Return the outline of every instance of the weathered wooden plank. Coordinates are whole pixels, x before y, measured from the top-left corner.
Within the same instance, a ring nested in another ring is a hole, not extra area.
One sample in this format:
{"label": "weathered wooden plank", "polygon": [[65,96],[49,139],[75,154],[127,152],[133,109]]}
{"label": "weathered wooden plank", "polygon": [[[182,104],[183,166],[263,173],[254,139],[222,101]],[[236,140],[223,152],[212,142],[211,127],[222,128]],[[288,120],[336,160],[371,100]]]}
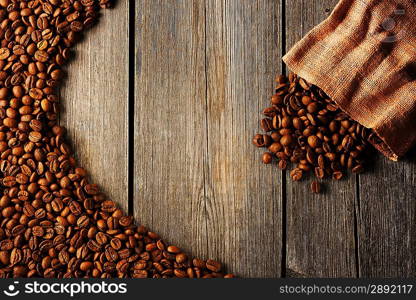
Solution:
{"label": "weathered wooden plank", "polygon": [[257,114],[266,104],[273,89],[273,78],[279,67],[279,5],[274,1],[246,1],[242,3],[226,3],[222,1],[207,1],[205,6],[203,1],[141,1],[137,6],[137,75],[135,114],[135,215],[140,222],[159,232],[170,241],[201,257],[212,257],[226,263],[230,270],[241,276],[263,277],[279,275],[281,242],[280,189],[276,183],[279,178],[278,170],[259,165],[260,154],[251,144],[251,138],[255,131],[259,118]]}
{"label": "weathered wooden plank", "polygon": [[222,1],[207,1],[206,17],[207,21],[207,115],[208,137],[207,161],[208,165],[205,169],[205,184],[206,196],[204,204],[207,215],[208,255],[223,259],[237,275],[248,277],[279,277],[281,272],[282,224],[281,173],[276,166],[265,166],[260,163],[262,152],[251,145],[252,136],[259,131],[260,111],[269,104],[270,97],[273,93],[275,75],[281,71],[281,7],[279,1]]}
{"label": "weathered wooden plank", "polygon": [[213,243],[213,240],[208,240],[206,203],[204,181],[204,172],[206,157],[206,107],[205,44],[205,28],[204,1],[183,1],[145,0],[136,2],[136,71],[134,117],[134,208],[136,220],[159,234],[168,241],[195,255],[207,258],[208,243]]}
{"label": "weathered wooden plank", "polygon": [[[318,195],[311,195],[308,179],[300,183],[293,183],[287,173],[287,276],[324,277],[356,277],[355,241],[354,236],[354,202],[356,190],[355,176],[351,176],[347,179],[340,182],[327,182],[325,193]],[[301,0],[297,1],[286,1],[286,23],[287,33],[286,37],[287,46],[288,51],[294,43],[300,39],[311,29],[325,19],[338,1],[334,0]]]}
{"label": "weathered wooden plank", "polygon": [[416,271],[416,185],[416,153],[414,149],[403,162],[392,162],[379,155],[374,164],[374,169],[370,172],[360,175],[360,194],[358,208],[360,276],[365,277],[416,277]]}
{"label": "weathered wooden plank", "polygon": [[65,81],[65,85],[61,90],[62,103],[61,124],[67,127],[71,143],[74,147],[79,163],[88,170],[91,176],[91,182],[97,183],[109,197],[117,202],[126,210],[128,203],[127,199],[128,149],[128,40],[128,0],[117,1],[117,6],[113,9],[103,11],[99,24],[87,32],[84,39],[76,47],[76,58],[68,66],[68,77]]}

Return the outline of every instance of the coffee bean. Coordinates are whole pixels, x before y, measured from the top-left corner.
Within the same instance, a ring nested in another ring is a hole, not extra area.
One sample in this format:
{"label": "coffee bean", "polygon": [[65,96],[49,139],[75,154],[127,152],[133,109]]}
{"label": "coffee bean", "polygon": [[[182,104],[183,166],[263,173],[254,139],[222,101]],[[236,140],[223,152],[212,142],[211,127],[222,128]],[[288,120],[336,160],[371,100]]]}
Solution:
{"label": "coffee bean", "polygon": [[318,137],[314,135],[310,135],[307,140],[310,147],[312,148],[316,148],[320,146],[320,141]]}
{"label": "coffee bean", "polygon": [[33,131],[29,133],[29,140],[34,143],[38,143],[42,138],[42,134],[38,131]]}
{"label": "coffee bean", "polygon": [[111,238],[110,245],[113,249],[117,250],[121,249],[122,245],[122,244],[121,240],[117,238],[113,238],[112,240]]}
{"label": "coffee bean", "polygon": [[34,226],[32,229],[32,233],[34,236],[41,237],[43,236],[45,232],[43,228],[44,227],[38,226]]}
{"label": "coffee bean", "polygon": [[92,262],[86,261],[84,262],[82,262],[79,267],[80,270],[85,272],[86,271],[90,270],[93,266]]}
{"label": "coffee bean", "polygon": [[94,184],[87,184],[85,187],[85,192],[90,195],[97,195],[99,191],[98,186]]}
{"label": "coffee bean", "polygon": [[316,194],[319,194],[321,191],[321,184],[317,181],[312,181],[311,184],[311,191]]}
{"label": "coffee bean", "polygon": [[272,161],[273,157],[271,153],[267,152],[266,151],[263,155],[262,160],[264,164],[270,164]]}
{"label": "coffee bean", "polygon": [[96,241],[99,245],[105,245],[107,243],[108,239],[106,235],[102,232],[98,232],[95,237]]}
{"label": "coffee bean", "polygon": [[176,255],[176,259],[175,257],[177,263],[181,264],[187,261],[187,257],[186,254],[182,253],[180,253]]}
{"label": "coffee bean", "polygon": [[323,179],[325,177],[325,173],[324,169],[320,167],[316,167],[315,170],[315,176],[320,179]]}
{"label": "coffee bean", "polygon": [[[375,140],[376,135],[348,117],[322,90],[290,72],[288,78],[282,75],[278,77],[278,85],[275,92],[271,99],[271,106],[263,110],[267,118],[261,121],[262,128],[268,133],[264,135],[257,134],[253,140],[254,144],[259,147],[265,147],[264,140],[270,141],[267,149],[278,158],[278,167],[285,170],[289,161],[297,164],[297,168],[289,173],[293,180],[298,181],[303,177],[303,172],[307,173],[312,169],[318,179],[322,179],[327,175],[337,180],[344,176],[344,172],[349,169],[354,173],[359,173],[363,170],[370,137]],[[263,154],[263,162],[270,162],[270,154]]]}
{"label": "coffee bean", "polygon": [[35,52],[34,57],[37,61],[42,62],[47,62],[49,58],[49,56],[47,52],[42,50],[39,50]]}
{"label": "coffee bean", "polygon": [[175,269],[174,271],[174,275],[179,278],[183,278],[187,277],[187,275],[185,271],[180,269]]}
{"label": "coffee bean", "polygon": [[167,247],[167,251],[170,253],[172,253],[176,254],[181,252],[181,250],[177,247],[172,245]]}
{"label": "coffee bean", "polygon": [[277,95],[273,95],[271,98],[271,104],[274,105],[278,105],[282,103],[283,99],[282,97],[276,94]]}
{"label": "coffee bean", "polygon": [[101,248],[100,244],[93,240],[89,240],[91,241],[88,241],[87,246],[91,251],[95,252],[99,252]]}
{"label": "coffee bean", "polygon": [[283,159],[279,160],[278,165],[278,167],[282,170],[286,170],[287,166],[287,161],[285,160],[281,160]]}
{"label": "coffee bean", "polygon": [[215,272],[219,272],[221,269],[221,264],[218,262],[211,260],[207,260],[206,265],[207,269],[212,271]]}
{"label": "coffee bean", "polygon": [[352,172],[355,173],[362,173],[364,170],[363,166],[360,164],[358,165],[353,168],[352,167]]}
{"label": "coffee bean", "polygon": [[285,135],[283,135],[280,140],[280,144],[283,146],[291,146],[293,142],[293,139],[291,135],[287,134]]}
{"label": "coffee bean", "polygon": [[116,250],[110,246],[105,249],[105,255],[108,261],[112,262],[116,262],[119,258],[118,254]]}
{"label": "coffee bean", "polygon": [[257,146],[258,147],[265,147],[269,146],[271,141],[270,136],[266,135],[258,134],[253,138],[253,144]]}
{"label": "coffee bean", "polygon": [[273,153],[277,153],[277,152],[281,151],[282,147],[282,145],[278,142],[274,142],[274,143],[270,145],[268,149],[269,149],[269,151]]}
{"label": "coffee bean", "polygon": [[293,169],[290,173],[290,175],[293,181],[298,181],[302,179],[303,175],[303,173],[301,169],[297,168]]}
{"label": "coffee bean", "polygon": [[10,54],[10,50],[7,48],[1,48],[0,51],[0,60],[4,60],[8,58]]}
{"label": "coffee bean", "polygon": [[342,179],[343,177],[343,173],[339,171],[335,171],[334,173],[333,171],[332,177],[333,175],[333,179],[338,180]]}
{"label": "coffee bean", "polygon": [[265,118],[267,119],[262,119],[260,124],[262,129],[266,132],[267,132],[271,131],[273,127],[272,122],[272,120]]}
{"label": "coffee bean", "polygon": [[10,265],[12,266],[16,265],[21,262],[23,258],[22,251],[21,249],[15,248],[11,251],[10,258]]}

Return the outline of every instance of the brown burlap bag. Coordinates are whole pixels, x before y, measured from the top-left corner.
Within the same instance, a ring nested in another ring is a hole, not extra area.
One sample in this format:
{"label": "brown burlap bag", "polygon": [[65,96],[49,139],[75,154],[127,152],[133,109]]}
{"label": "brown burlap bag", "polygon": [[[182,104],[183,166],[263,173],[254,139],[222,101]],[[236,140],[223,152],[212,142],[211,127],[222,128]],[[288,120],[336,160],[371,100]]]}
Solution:
{"label": "brown burlap bag", "polygon": [[406,153],[416,140],[416,0],[341,0],[329,18],[311,31],[289,51],[284,60],[291,70],[322,89],[349,115],[364,126],[373,129],[384,142],[375,146],[385,155],[394,161]]}

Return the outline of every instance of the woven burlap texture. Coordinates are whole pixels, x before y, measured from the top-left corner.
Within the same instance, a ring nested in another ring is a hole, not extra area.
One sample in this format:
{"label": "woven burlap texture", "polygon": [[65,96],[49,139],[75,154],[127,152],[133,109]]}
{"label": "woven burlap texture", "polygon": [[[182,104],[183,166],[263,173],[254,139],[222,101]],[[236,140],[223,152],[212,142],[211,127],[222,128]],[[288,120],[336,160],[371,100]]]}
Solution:
{"label": "woven burlap texture", "polygon": [[367,128],[372,128],[384,142],[375,146],[385,155],[394,161],[404,154],[415,144],[416,136],[416,2],[409,0],[341,0],[332,13],[325,21],[313,29],[284,56],[283,60],[291,70],[322,89],[352,118]]}

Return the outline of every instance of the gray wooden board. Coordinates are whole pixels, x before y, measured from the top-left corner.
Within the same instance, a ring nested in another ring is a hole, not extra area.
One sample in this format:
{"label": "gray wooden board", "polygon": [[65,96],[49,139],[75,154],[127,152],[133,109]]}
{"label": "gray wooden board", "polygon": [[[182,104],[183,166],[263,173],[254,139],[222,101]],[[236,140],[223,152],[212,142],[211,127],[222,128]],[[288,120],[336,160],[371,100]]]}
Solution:
{"label": "gray wooden board", "polygon": [[207,1],[207,72],[208,76],[207,103],[207,122],[208,140],[206,176],[207,208],[209,213],[208,226],[211,253],[215,256],[225,253],[224,259],[238,275],[253,277],[275,277],[280,275],[282,218],[281,193],[282,174],[276,166],[265,166],[260,163],[262,153],[251,144],[252,137],[259,129],[260,111],[268,105],[270,97],[273,93],[275,75],[280,72],[281,61],[280,22],[281,8],[278,1]]}
{"label": "gray wooden board", "polygon": [[[354,224],[354,205],[356,190],[356,180],[354,175],[338,182],[325,181],[325,192],[314,196],[310,191],[310,182],[314,176],[300,182],[292,182],[287,171],[287,275],[297,277],[356,277],[356,271]],[[338,0],[299,0],[295,1],[286,1],[286,50],[288,50],[311,29],[325,19],[328,15],[328,9],[332,10]]]}
{"label": "gray wooden board", "polygon": [[89,172],[92,182],[97,183],[107,195],[111,199],[119,203],[121,207],[127,210],[128,204],[127,196],[128,192],[128,88],[128,8],[127,1],[119,1],[114,9],[102,11],[99,24],[86,32],[83,39],[75,48],[76,55],[67,68],[68,76],[61,90],[61,106],[63,110],[60,116],[60,123],[67,127],[71,143],[74,148],[79,164]]}
{"label": "gray wooden board", "polygon": [[190,252],[204,256],[208,254],[206,199],[204,192],[204,168],[206,160],[206,143],[207,139],[205,127],[206,121],[205,101],[206,87],[205,64],[205,10],[203,1],[149,1],[136,2],[136,71],[134,116],[134,167],[134,211],[138,222],[149,227],[160,234],[168,241]]}
{"label": "gray wooden board", "polygon": [[267,103],[272,92],[274,75],[279,72],[280,60],[279,26],[280,6],[278,1],[152,1],[137,2],[136,68],[135,137],[134,208],[137,219],[195,256],[218,259],[226,264],[230,270],[241,276],[260,277],[280,276],[281,224],[281,197],[280,174],[276,169],[259,165],[261,153],[250,144],[252,136],[258,128],[259,112]]}
{"label": "gray wooden board", "polygon": [[416,271],[416,172],[415,149],[401,162],[392,162],[383,157],[379,156],[370,172],[360,175],[360,189],[358,208],[360,273],[360,277],[416,277]]}

